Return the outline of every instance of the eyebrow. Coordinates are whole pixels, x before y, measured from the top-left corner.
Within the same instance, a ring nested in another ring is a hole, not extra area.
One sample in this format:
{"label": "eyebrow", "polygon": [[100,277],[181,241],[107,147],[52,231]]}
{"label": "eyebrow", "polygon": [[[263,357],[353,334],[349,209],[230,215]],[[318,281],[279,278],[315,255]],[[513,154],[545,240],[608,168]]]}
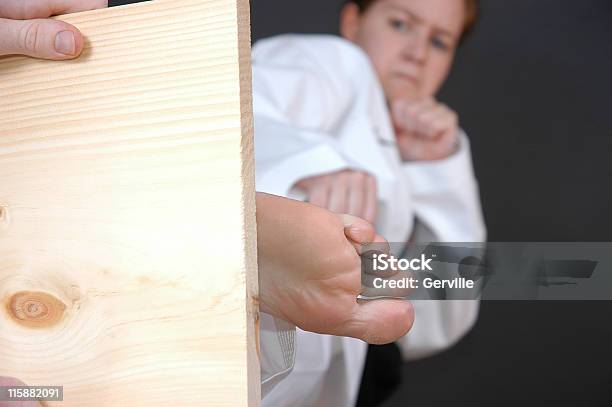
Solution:
{"label": "eyebrow", "polygon": [[[420,23],[424,23],[426,20],[404,7],[398,5],[392,4],[388,4],[387,7],[395,9],[401,12],[410,16],[414,20]],[[456,39],[456,35],[449,31],[443,28],[435,27],[436,31],[443,35],[451,37],[452,39]]]}

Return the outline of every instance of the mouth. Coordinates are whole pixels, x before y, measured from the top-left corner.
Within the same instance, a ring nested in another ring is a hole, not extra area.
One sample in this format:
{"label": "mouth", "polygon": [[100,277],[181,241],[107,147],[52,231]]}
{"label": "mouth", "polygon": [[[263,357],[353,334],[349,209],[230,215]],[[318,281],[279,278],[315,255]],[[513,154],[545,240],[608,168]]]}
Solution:
{"label": "mouth", "polygon": [[393,74],[396,78],[402,81],[411,83],[413,85],[417,85],[418,83],[418,78],[414,75],[406,73],[398,72],[397,72]]}

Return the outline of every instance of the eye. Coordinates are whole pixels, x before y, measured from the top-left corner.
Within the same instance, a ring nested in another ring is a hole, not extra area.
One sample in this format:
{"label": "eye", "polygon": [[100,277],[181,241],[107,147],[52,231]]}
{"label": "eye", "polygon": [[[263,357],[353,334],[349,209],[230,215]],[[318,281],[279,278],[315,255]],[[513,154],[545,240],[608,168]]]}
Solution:
{"label": "eye", "polygon": [[431,43],[433,47],[443,51],[446,51],[450,49],[450,46],[443,40],[438,37],[434,37],[431,39]]}
{"label": "eye", "polygon": [[390,20],[390,22],[391,27],[396,31],[401,32],[407,31],[410,27],[407,21],[398,19],[394,19]]}

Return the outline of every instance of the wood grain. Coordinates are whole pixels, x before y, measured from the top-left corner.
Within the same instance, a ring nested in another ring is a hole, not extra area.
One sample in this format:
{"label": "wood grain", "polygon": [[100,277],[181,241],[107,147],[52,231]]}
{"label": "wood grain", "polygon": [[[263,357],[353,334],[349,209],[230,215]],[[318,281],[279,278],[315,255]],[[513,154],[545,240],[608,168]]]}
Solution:
{"label": "wood grain", "polygon": [[249,19],[248,0],[162,0],[59,17],[77,26],[89,40],[80,59],[66,62],[40,61],[19,57],[0,57],[0,341],[0,376],[15,376],[31,385],[64,385],[64,402],[47,404],[66,406],[258,406],[260,397],[255,332],[257,286],[254,181],[253,173]]}

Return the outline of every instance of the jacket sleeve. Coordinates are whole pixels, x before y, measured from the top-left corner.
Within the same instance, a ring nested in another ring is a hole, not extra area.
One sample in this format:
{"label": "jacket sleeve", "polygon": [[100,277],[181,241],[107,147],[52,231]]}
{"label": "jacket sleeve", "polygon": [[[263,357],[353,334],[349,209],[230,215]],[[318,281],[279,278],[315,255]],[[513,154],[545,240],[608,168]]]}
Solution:
{"label": "jacket sleeve", "polygon": [[[335,127],[350,104],[351,86],[343,76],[327,71],[327,64],[320,61],[322,51],[314,52],[290,35],[264,41],[257,44],[253,52],[253,92],[257,191],[288,197],[293,185],[301,179],[347,168],[349,164],[338,145],[334,133]],[[334,58],[333,46],[328,52]]]}
{"label": "jacket sleeve", "polygon": [[[439,241],[444,242],[484,242],[486,238],[486,231],[482,213],[478,188],[472,165],[469,141],[466,135],[461,130],[459,151],[448,158],[436,161],[404,163],[404,171],[410,182],[412,188],[417,225],[414,231],[414,240],[421,242]],[[405,359],[416,359],[428,356],[448,348],[461,339],[472,327],[476,321],[479,308],[479,300],[418,300],[413,302],[416,318],[412,330],[398,341]]]}

